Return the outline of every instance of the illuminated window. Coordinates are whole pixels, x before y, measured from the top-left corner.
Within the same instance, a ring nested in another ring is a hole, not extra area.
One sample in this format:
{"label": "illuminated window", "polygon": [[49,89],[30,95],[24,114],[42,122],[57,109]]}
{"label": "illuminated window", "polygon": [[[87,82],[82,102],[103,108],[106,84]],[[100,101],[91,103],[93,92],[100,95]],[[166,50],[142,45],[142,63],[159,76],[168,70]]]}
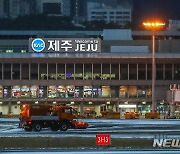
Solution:
{"label": "illuminated window", "polygon": [[39,86],[39,98],[46,98],[47,96],[47,87],[45,86]]}
{"label": "illuminated window", "polygon": [[150,86],[148,86],[146,90],[147,96],[149,98],[153,97],[152,96],[152,87]]}
{"label": "illuminated window", "polygon": [[3,86],[0,86],[0,98],[3,98]]}
{"label": "illuminated window", "polygon": [[21,97],[30,97],[30,90],[29,86],[22,86],[21,89]]}
{"label": "illuminated window", "polygon": [[12,89],[12,97],[19,98],[17,97],[21,97],[21,90],[20,86],[16,85],[18,86],[13,86]]}
{"label": "illuminated window", "polygon": [[138,98],[146,98],[146,86],[138,86]]}
{"label": "illuminated window", "polygon": [[73,86],[67,86],[66,89],[67,89],[66,98],[74,98],[75,87]]}
{"label": "illuminated window", "polygon": [[83,86],[76,86],[75,88],[74,97],[76,98],[83,97]]}
{"label": "illuminated window", "polygon": [[84,86],[84,97],[92,97],[92,86]]}
{"label": "illuminated window", "polygon": [[11,86],[4,86],[3,89],[3,97],[6,98],[10,98],[11,96]]}
{"label": "illuminated window", "polygon": [[60,98],[65,98],[66,96],[66,87],[62,86],[58,86],[57,89],[57,97]]}
{"label": "illuminated window", "polygon": [[96,98],[101,98],[102,95],[102,91],[100,86],[94,86],[92,90],[93,94],[93,97]]}
{"label": "illuminated window", "polygon": [[120,86],[119,90],[119,94],[120,98],[127,98],[128,96],[128,86]]}
{"label": "illuminated window", "polygon": [[48,88],[48,98],[56,98],[56,86],[54,85],[50,86]]}
{"label": "illuminated window", "polygon": [[129,98],[136,98],[137,96],[137,86],[129,86]]}
{"label": "illuminated window", "polygon": [[102,86],[102,96],[103,98],[107,98],[111,97],[110,94],[111,96],[111,91],[110,86]]}
{"label": "illuminated window", "polygon": [[30,88],[30,97],[33,98],[37,98],[38,96],[38,86],[36,85],[32,86]]}

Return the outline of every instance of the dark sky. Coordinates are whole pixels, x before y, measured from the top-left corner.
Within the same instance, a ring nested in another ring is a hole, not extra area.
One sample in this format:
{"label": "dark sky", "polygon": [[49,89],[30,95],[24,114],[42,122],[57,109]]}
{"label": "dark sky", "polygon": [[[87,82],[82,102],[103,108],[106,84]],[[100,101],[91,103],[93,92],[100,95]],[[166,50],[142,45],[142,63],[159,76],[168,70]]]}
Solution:
{"label": "dark sky", "polygon": [[135,23],[138,23],[143,21],[144,20],[154,18],[158,18],[162,19],[162,20],[167,22],[169,19],[173,19],[180,20],[180,0],[133,0],[134,6],[134,17]]}

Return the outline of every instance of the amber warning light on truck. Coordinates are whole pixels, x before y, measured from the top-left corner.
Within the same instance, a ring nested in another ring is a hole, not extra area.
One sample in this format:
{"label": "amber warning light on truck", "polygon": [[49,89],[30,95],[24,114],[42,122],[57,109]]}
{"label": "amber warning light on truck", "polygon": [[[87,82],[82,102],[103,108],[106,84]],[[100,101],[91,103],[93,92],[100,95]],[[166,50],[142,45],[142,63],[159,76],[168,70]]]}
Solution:
{"label": "amber warning light on truck", "polygon": [[102,145],[100,146],[106,145],[107,146],[111,145],[111,138],[109,134],[97,134],[96,137],[96,145]]}

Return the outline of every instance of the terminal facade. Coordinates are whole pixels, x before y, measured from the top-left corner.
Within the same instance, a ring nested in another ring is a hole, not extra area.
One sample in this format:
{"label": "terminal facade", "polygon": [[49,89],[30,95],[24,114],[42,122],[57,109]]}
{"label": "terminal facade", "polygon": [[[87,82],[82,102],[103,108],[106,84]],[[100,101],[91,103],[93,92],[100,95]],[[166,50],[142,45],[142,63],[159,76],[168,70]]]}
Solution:
{"label": "terminal facade", "polygon": [[[96,116],[100,116],[103,111],[124,113],[130,111],[138,111],[143,115],[147,112],[151,112],[151,98],[152,72],[151,45],[150,34],[145,32],[132,32],[132,40],[114,40],[108,39],[104,40],[101,36],[102,32],[84,32],[84,37],[101,37],[102,41],[102,48],[101,52],[95,53],[68,52],[58,53],[47,53],[29,52],[29,44],[28,39],[33,36],[35,38],[40,36],[29,33],[31,32],[14,32],[14,36],[6,34],[1,34],[0,51],[0,111],[4,115],[11,113],[15,115],[19,115],[19,105],[27,103],[32,104],[55,104],[64,103],[71,106],[77,110],[79,114],[87,117]],[[178,51],[180,47],[177,36],[169,35],[159,33],[156,43],[156,91],[155,95],[157,111],[164,115],[168,110],[168,101],[169,86],[172,84],[180,84],[180,55]],[[76,38],[72,34],[76,32],[71,32],[69,36],[57,33],[57,38]],[[44,37],[49,38],[48,32],[44,32]],[[148,50],[141,51],[142,47],[147,47]],[[112,47],[114,47],[119,51],[114,51]],[[122,45],[126,50],[122,51]],[[177,104],[177,111],[180,109]],[[171,41],[167,38],[171,36]],[[130,50],[134,46],[134,51]],[[141,52],[138,52],[138,47]]]}

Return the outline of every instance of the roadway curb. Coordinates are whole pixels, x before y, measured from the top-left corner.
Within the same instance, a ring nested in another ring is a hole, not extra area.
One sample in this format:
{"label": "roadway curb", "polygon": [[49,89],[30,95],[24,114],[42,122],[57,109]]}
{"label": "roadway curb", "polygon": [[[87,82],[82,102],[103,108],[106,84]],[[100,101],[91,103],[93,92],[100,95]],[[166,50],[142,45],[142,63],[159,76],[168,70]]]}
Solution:
{"label": "roadway curb", "polygon": [[[95,138],[85,137],[70,137],[60,138],[34,137],[36,138],[28,137],[18,137],[14,138],[6,137],[1,137],[0,140],[0,148],[1,150],[6,149],[46,149],[56,148],[60,149],[65,148],[107,148],[107,147],[108,146],[101,147],[103,146],[97,146],[95,140]],[[111,140],[111,144],[108,148],[127,148],[132,149],[130,148],[137,149],[151,149],[153,144],[153,139],[132,138],[124,138],[126,139],[120,138],[112,138]]]}

